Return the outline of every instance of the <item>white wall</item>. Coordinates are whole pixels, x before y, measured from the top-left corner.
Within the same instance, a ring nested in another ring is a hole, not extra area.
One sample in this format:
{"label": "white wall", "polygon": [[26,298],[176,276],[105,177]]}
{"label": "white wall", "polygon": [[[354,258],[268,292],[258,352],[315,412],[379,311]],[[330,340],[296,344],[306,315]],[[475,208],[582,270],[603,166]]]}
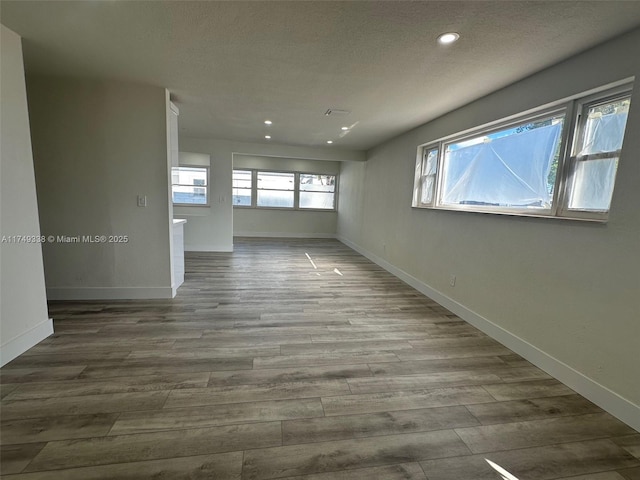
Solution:
{"label": "white wall", "polygon": [[[40,237],[40,233],[25,83],[21,38],[6,27],[1,26],[0,81],[0,186],[0,237],[20,235]],[[37,243],[9,243],[3,240],[0,246],[0,366],[5,364],[53,333],[53,322],[48,318],[41,245]]]}
{"label": "white wall", "polygon": [[[233,229],[236,236],[298,237],[317,238],[331,238],[335,237],[337,225],[337,211],[310,211],[245,208],[235,208]],[[311,160],[236,154],[233,158],[233,168],[262,169],[269,170],[326,174],[339,176],[340,162]]]}
{"label": "white wall", "polygon": [[[640,85],[636,85],[608,224],[417,209],[410,208],[417,145],[634,75],[640,78],[640,57],[636,54],[640,41],[639,29],[450,113],[369,151],[367,164],[342,164],[338,237],[442,303],[639,430],[640,426],[640,360],[638,342],[640,335],[640,159]],[[458,276],[455,288],[449,285],[450,274]]]}
{"label": "white wall", "polygon": [[[211,184],[211,201],[209,207],[174,207],[175,218],[184,218],[188,220],[185,226],[185,251],[233,251],[234,211],[232,204],[232,173],[234,166],[234,157],[277,157],[283,159],[299,159],[337,162],[345,160],[362,161],[366,158],[364,152],[345,150],[329,147],[318,148],[286,146],[274,144],[245,143],[223,140],[194,138],[180,136],[180,151],[209,154],[211,158],[210,178]],[[279,231],[295,235],[292,225],[296,220],[296,211],[271,217],[274,222],[269,231],[274,232]],[[257,213],[243,215],[239,228],[257,232],[265,228],[264,217],[256,217]],[[329,216],[321,211],[321,218],[315,227],[309,226],[303,230],[305,236],[314,229],[324,232],[335,229]],[[274,212],[280,214],[285,212]]]}
{"label": "white wall", "polygon": [[[41,228],[44,235],[63,235],[127,235],[128,243],[47,243],[44,248],[44,260],[47,289],[50,299],[126,298],[156,298],[171,297],[171,216],[167,120],[168,96],[165,89],[122,82],[35,76],[27,79]],[[137,196],[147,196],[147,207],[137,206]]]}

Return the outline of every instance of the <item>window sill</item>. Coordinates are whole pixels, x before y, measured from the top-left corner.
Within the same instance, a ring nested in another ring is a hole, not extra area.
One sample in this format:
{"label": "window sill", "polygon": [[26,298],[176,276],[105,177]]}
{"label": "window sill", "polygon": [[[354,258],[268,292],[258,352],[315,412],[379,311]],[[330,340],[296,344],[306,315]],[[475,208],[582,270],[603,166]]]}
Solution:
{"label": "window sill", "polygon": [[233,209],[260,210],[282,211],[293,212],[317,212],[336,213],[338,209],[320,209],[304,208],[282,207],[263,207],[253,206],[233,205]]}
{"label": "window sill", "polygon": [[604,216],[608,214],[602,213],[600,218],[594,217],[564,215],[560,216],[556,215],[524,211],[506,211],[483,209],[456,208],[446,207],[420,206],[412,206],[413,209],[455,212],[487,214],[514,217],[537,218],[566,221],[576,221],[600,224],[606,224],[609,219]]}

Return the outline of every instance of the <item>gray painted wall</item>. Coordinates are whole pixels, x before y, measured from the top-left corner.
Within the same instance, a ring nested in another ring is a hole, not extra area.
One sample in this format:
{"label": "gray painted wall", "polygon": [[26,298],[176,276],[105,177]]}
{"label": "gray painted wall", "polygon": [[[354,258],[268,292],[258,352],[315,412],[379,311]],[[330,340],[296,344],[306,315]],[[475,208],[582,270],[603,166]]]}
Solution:
{"label": "gray painted wall", "polygon": [[[625,78],[640,75],[640,58],[636,53],[640,44],[639,29],[497,92],[398,137],[369,151],[367,164],[343,163],[340,180],[341,197],[338,224],[338,237],[443,302],[526,356],[636,427],[640,429],[640,393],[638,343],[640,336],[640,166],[640,96],[636,85],[608,224],[417,209],[410,208],[417,145]],[[448,283],[451,274],[458,276],[455,288]]]}
{"label": "gray painted wall", "polygon": [[[39,237],[40,233],[25,83],[21,38],[6,27],[1,26],[0,100],[1,105],[0,132],[1,143],[0,152],[0,237],[18,235]],[[54,328],[47,312],[41,243],[11,243],[4,241],[0,245],[0,365],[7,363],[52,333]]]}
{"label": "gray painted wall", "polygon": [[[47,243],[43,249],[48,298],[150,298],[171,296],[171,217],[167,130],[167,109],[168,95],[165,89],[122,82],[34,76],[27,80],[41,229],[44,235],[128,235],[128,243]],[[147,196],[147,207],[137,207],[137,195]]]}

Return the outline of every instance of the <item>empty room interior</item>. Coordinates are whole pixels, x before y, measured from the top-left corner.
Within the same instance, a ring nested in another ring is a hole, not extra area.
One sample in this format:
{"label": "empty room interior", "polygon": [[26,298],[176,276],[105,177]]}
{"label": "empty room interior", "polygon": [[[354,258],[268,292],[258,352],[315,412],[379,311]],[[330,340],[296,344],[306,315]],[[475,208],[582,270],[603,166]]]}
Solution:
{"label": "empty room interior", "polygon": [[0,338],[0,474],[9,480],[166,479],[267,480],[640,480],[640,98],[635,77],[640,75],[640,1],[118,1],[1,1]]}

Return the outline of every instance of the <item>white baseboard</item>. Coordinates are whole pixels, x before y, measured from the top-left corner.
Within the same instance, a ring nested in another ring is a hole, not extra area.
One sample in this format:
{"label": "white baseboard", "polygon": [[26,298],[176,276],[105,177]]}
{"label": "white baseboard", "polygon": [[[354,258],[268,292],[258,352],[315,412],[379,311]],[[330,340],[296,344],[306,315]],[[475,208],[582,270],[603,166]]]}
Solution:
{"label": "white baseboard", "polygon": [[478,314],[385,260],[342,237],[338,235],[337,239],[343,243],[449,310],[541,369],[636,430],[640,432],[640,407],[580,372]]}
{"label": "white baseboard", "polygon": [[227,253],[233,251],[233,245],[216,245],[194,244],[184,244],[184,252],[218,252]]}
{"label": "white baseboard", "polygon": [[326,233],[298,233],[276,232],[238,232],[234,233],[234,237],[241,237],[264,238],[279,238],[314,239],[314,238],[321,239],[335,239],[337,235]]}
{"label": "white baseboard", "polygon": [[47,289],[47,300],[118,300],[141,299],[160,299],[173,298],[174,294],[172,287],[52,287]]}
{"label": "white baseboard", "polygon": [[8,341],[0,346],[0,366],[3,366],[54,333],[52,319],[46,319],[41,322],[27,331]]}

